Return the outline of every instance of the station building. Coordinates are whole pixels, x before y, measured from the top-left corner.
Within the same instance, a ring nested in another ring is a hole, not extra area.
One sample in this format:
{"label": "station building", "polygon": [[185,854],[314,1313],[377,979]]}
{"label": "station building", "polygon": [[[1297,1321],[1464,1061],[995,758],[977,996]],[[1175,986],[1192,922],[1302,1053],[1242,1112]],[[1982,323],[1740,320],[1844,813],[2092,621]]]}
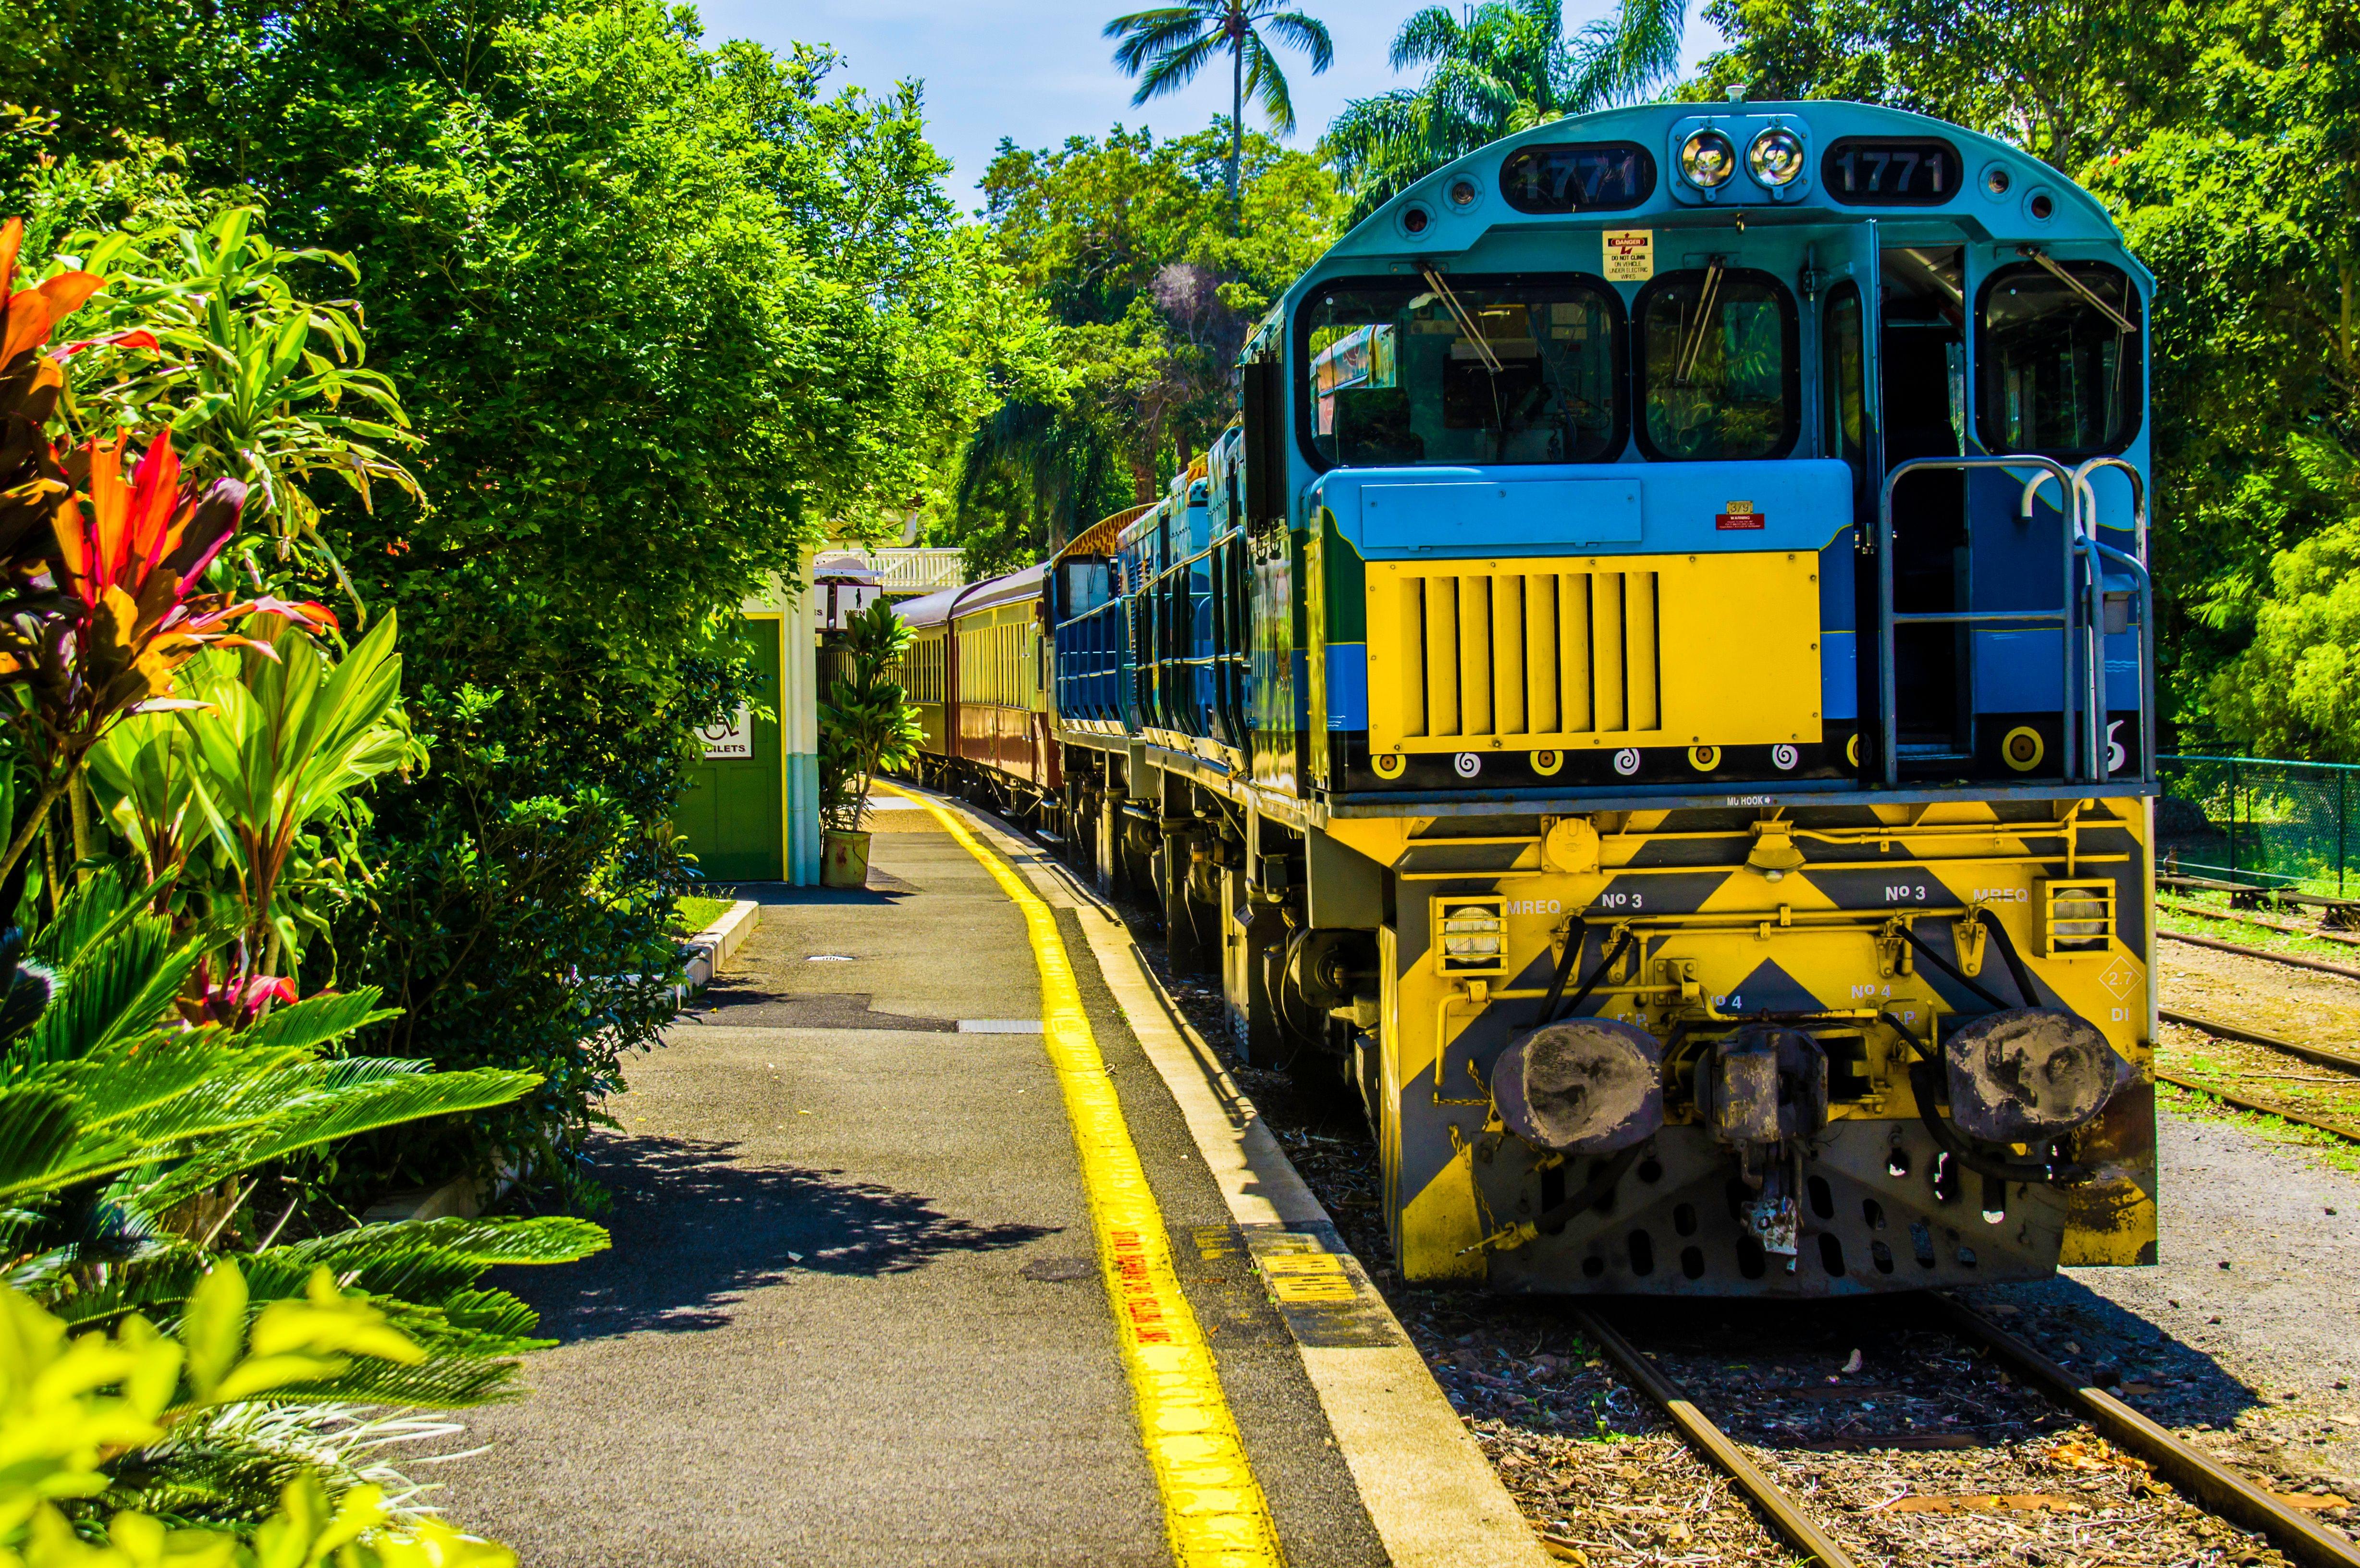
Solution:
{"label": "station building", "polygon": [[[909,597],[960,583],[960,550],[915,549],[821,551],[806,561],[799,579],[773,578],[741,605],[739,636],[759,673],[757,692],[736,714],[704,730],[702,758],[689,770],[672,822],[710,884],[773,883],[810,887],[819,881],[821,827],[818,814],[817,703],[823,684],[823,649],[829,633],[880,595]],[[779,716],[759,717],[758,707]]]}

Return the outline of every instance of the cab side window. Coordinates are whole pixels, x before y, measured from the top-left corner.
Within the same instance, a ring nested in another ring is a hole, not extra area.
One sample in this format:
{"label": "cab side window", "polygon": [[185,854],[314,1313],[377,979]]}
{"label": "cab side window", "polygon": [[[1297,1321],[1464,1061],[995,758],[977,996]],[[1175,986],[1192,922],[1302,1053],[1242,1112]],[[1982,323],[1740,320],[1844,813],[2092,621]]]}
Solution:
{"label": "cab side window", "polygon": [[2033,261],[1995,270],[1981,292],[1976,355],[1978,438],[1994,453],[2035,452],[2072,459],[2123,450],[2138,433],[2142,399],[2142,340],[2139,296],[2128,275],[2105,263],[2066,261],[2050,267]]}
{"label": "cab side window", "polygon": [[1865,344],[1862,304],[1858,286],[1845,281],[1830,291],[1822,321],[1823,455],[1846,460],[1859,475],[1865,470]]}

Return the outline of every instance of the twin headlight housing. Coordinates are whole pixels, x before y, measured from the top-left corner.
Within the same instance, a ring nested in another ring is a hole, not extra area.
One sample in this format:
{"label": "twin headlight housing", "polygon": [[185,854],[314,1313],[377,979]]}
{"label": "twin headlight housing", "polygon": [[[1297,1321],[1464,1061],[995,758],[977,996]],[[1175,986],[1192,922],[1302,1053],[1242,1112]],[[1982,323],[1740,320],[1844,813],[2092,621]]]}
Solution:
{"label": "twin headlight housing", "polygon": [[[1773,124],[1754,134],[1743,154],[1743,166],[1754,182],[1771,193],[1774,200],[1802,179],[1807,169],[1807,149],[1800,133],[1786,125]],[[1683,178],[1693,188],[1708,193],[1721,191],[1739,171],[1740,157],[1736,140],[1722,128],[1706,125],[1689,132],[1680,143],[1677,160]]]}

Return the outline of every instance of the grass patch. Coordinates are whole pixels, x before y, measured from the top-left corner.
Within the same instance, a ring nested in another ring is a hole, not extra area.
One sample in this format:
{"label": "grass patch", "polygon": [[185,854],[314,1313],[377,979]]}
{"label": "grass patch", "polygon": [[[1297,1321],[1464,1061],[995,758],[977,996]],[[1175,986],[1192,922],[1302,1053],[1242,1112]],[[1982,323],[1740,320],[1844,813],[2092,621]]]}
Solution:
{"label": "grass patch", "polygon": [[694,935],[706,929],[724,916],[733,906],[733,900],[699,897],[683,897],[677,900],[672,929],[672,935],[683,937]]}
{"label": "grass patch", "polygon": [[2274,1116],[2245,1111],[2202,1093],[2159,1082],[2155,1085],[2158,1106],[2194,1119],[2232,1124],[2273,1141],[2300,1149],[2324,1166],[2360,1175],[2360,1146],[2319,1129]]}

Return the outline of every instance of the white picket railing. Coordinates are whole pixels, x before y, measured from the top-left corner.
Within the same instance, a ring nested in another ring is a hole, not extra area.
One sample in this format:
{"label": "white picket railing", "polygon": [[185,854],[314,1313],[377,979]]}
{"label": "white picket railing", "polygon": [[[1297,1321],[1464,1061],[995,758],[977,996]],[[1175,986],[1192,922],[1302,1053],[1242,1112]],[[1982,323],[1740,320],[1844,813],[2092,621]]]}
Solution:
{"label": "white picket railing", "polygon": [[961,570],[962,551],[956,548],[928,548],[883,549],[863,552],[869,567],[880,573],[883,588],[893,593],[924,593],[960,585],[964,580]]}

